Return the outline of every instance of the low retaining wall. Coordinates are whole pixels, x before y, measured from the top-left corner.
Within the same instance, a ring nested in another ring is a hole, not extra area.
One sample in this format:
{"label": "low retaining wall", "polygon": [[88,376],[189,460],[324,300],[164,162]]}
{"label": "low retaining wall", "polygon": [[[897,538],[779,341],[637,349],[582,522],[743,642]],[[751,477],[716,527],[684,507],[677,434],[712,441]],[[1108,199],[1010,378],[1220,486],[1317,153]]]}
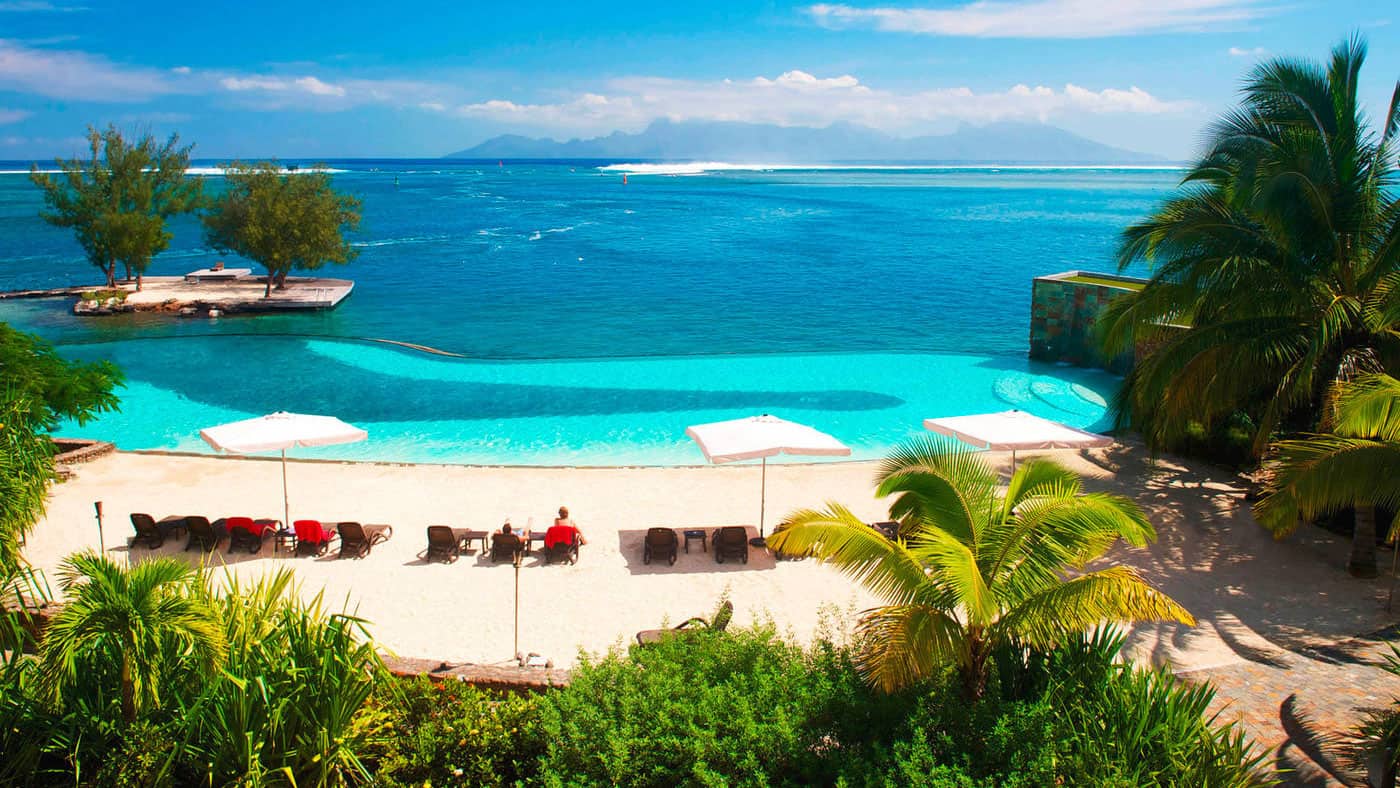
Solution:
{"label": "low retaining wall", "polygon": [[84,439],[52,439],[58,452],[53,459],[55,464],[69,465],[88,462],[116,451],[116,446],[108,442]]}
{"label": "low retaining wall", "polygon": [[436,660],[385,656],[384,661],[391,673],[401,677],[413,677],[425,675],[435,682],[448,681],[460,681],[480,688],[513,693],[540,692],[553,688],[567,685],[572,677],[569,670],[556,668],[522,667],[511,665],[452,664]]}

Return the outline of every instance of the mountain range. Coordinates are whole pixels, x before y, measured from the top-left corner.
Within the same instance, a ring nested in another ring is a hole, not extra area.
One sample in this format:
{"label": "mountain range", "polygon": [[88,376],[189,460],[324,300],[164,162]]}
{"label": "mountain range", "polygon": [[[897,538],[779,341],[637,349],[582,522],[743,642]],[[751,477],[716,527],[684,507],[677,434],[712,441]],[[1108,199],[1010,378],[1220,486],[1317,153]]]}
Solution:
{"label": "mountain range", "polygon": [[737,163],[812,164],[839,162],[978,162],[1012,164],[1143,164],[1164,162],[1161,157],[1105,145],[1060,128],[1043,124],[1004,122],[981,126],[963,125],[950,134],[902,138],[856,124],[840,123],[818,128],[730,122],[656,120],[639,133],[615,132],[605,136],[564,141],[508,134],[492,138],[472,147],[446,155],[450,159],[637,159],[671,161],[721,161]]}

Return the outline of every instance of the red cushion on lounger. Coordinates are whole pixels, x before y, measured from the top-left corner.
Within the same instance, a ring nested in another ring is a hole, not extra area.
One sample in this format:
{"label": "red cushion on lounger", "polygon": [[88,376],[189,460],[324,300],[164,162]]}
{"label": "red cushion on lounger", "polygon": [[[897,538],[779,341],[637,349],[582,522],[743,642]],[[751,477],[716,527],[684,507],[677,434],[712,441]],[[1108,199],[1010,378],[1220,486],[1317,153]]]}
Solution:
{"label": "red cushion on lounger", "polygon": [[226,526],[230,531],[237,530],[242,530],[255,535],[257,534],[257,529],[252,518],[248,517],[230,517],[226,519]]}
{"label": "red cushion on lounger", "polygon": [[318,520],[299,520],[294,522],[294,529],[298,542],[323,543],[330,541],[330,535]]}

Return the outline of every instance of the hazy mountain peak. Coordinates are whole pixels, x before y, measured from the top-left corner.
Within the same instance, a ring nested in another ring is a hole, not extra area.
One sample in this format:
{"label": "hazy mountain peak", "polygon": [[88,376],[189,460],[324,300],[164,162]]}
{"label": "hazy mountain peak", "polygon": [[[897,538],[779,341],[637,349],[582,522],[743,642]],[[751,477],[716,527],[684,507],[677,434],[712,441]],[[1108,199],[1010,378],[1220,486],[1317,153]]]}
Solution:
{"label": "hazy mountain peak", "polygon": [[506,134],[449,155],[445,158],[496,159],[616,159],[703,160],[757,163],[816,163],[860,161],[904,162],[1086,163],[1103,164],[1146,163],[1163,161],[1160,157],[1109,146],[1047,124],[1007,121],[978,126],[963,124],[950,134],[901,138],[845,121],[821,128],[720,121],[675,121],[660,117],[639,133],[614,132],[610,135],[564,142]]}

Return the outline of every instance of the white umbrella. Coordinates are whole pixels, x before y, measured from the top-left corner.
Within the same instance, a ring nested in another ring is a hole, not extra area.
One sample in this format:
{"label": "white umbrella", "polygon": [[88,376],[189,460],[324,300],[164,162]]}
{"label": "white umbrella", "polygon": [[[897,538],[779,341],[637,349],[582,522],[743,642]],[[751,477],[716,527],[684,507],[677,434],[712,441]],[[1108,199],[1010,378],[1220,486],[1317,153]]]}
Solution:
{"label": "white umbrella", "polygon": [[1113,445],[1113,438],[1082,430],[1019,410],[1009,410],[1004,412],[924,420],[925,429],[955,438],[971,445],[991,451],[1011,451],[1014,467],[1017,451],[1028,450],[1093,448]]}
{"label": "white umbrella", "polygon": [[782,454],[812,456],[849,456],[851,449],[832,436],[810,427],[766,414],[747,418],[689,426],[685,434],[696,441],[709,462],[718,464],[753,459],[762,459],[760,518],[760,538],[764,533],[764,521],[766,502],[766,458]]}
{"label": "white umbrella", "polygon": [[200,431],[201,438],[216,450],[241,454],[280,450],[282,461],[282,476],[284,492],[284,516],[283,527],[290,527],[286,464],[286,450],[298,446],[324,446],[362,441],[368,437],[366,431],[333,417],[278,412],[272,414],[211,427]]}

